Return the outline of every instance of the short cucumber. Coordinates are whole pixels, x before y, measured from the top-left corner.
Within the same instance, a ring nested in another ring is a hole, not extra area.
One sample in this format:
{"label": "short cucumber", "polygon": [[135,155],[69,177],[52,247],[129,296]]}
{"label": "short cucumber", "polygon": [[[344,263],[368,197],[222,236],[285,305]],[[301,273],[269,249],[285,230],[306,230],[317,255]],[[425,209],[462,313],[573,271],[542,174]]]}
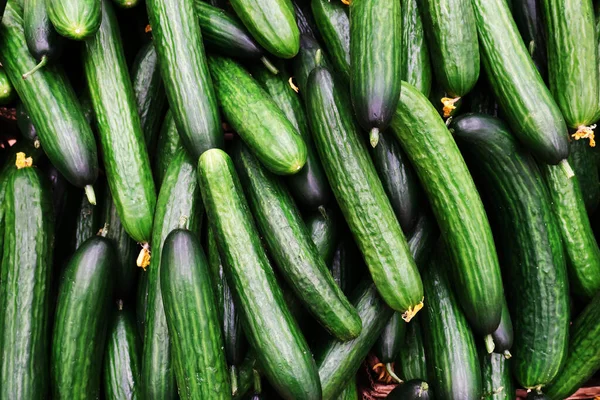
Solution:
{"label": "short cucumber", "polygon": [[24,29],[27,46],[32,56],[43,65],[48,62],[55,61],[60,55],[62,48],[62,39],[56,31],[49,18],[46,0],[24,0],[24,8],[23,13],[24,25]]}
{"label": "short cucumber", "polygon": [[57,32],[61,35],[74,40],[82,40],[90,38],[97,32],[100,27],[102,16],[102,12],[101,1],[97,0],[46,0],[49,18]]}
{"label": "short cucumber", "polygon": [[326,208],[309,213],[304,217],[304,221],[307,227],[311,237],[317,248],[321,257],[327,265],[331,264],[339,239],[340,235],[339,223],[338,218],[335,212],[332,208]]}
{"label": "short cucumber", "polygon": [[167,110],[158,138],[156,149],[154,164],[154,173],[156,185],[159,190],[168,167],[178,150],[183,148],[181,141],[172,113]]}
{"label": "short cucumber", "polygon": [[514,338],[513,326],[507,302],[505,300],[503,304],[500,324],[496,330],[491,334],[494,344],[494,353],[503,354],[509,359],[511,356],[510,350],[513,344]]}
{"label": "short cucumber", "polygon": [[501,354],[493,353],[489,354],[485,351],[480,351],[482,376],[483,390],[482,400],[514,400],[516,391],[510,366],[511,361]]}
{"label": "short cucumber", "polygon": [[15,90],[8,77],[6,72],[4,68],[0,67],[0,105],[8,105],[14,100],[15,96]]}
{"label": "short cucumber", "polygon": [[311,8],[317,26],[326,46],[332,62],[336,70],[348,81],[350,77],[350,20],[347,6],[341,2],[324,0],[310,0]]}
{"label": "short cucumber", "polygon": [[545,79],[547,75],[547,52],[545,27],[542,16],[542,11],[541,0],[511,0],[508,2],[511,7],[511,12],[522,39],[533,61],[541,76]]}
{"label": "short cucumber", "polygon": [[386,398],[389,400],[428,400],[433,398],[433,394],[431,393],[430,388],[428,383],[422,380],[413,380],[404,382],[397,386]]}
{"label": "short cucumber", "polygon": [[387,323],[377,341],[374,348],[375,353],[381,362],[387,364],[395,361],[401,346],[404,342],[406,334],[406,330],[407,324],[402,319],[400,314],[396,312],[393,315]]}
{"label": "short cucumber", "polygon": [[399,355],[396,362],[400,367],[401,375],[403,379],[408,381],[418,379],[428,381],[427,363],[423,341],[423,336],[420,319],[419,315],[408,324],[405,341],[404,345],[400,348]]}
{"label": "short cucumber", "polygon": [[402,18],[402,80],[414,86],[426,96],[429,96],[432,84],[432,70],[429,52],[428,48],[421,16],[417,4],[417,0],[401,0]]}
{"label": "short cucumber", "polygon": [[587,141],[571,141],[570,148],[571,152],[569,162],[579,182],[584,202],[589,215],[592,215],[597,208],[600,201],[600,180],[596,156],[594,149],[590,147]]}

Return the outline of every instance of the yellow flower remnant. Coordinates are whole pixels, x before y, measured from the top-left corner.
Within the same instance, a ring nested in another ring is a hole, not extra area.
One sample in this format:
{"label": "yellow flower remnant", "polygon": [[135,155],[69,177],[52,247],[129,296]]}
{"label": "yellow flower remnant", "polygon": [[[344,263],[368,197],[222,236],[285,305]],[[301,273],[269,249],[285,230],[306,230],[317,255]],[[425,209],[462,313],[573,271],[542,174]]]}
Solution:
{"label": "yellow flower remnant", "polygon": [[19,169],[30,167],[32,166],[32,158],[30,157],[26,157],[25,153],[21,152],[17,152],[16,157],[15,166]]}
{"label": "yellow flower remnant", "polygon": [[571,135],[575,140],[585,139],[589,139],[589,143],[590,147],[595,147],[596,143],[595,142],[594,128],[595,130],[596,126],[595,124],[590,126],[585,126],[583,125],[578,127],[578,129],[575,133]]}
{"label": "yellow flower remnant", "polygon": [[446,97],[441,98],[441,102],[443,105],[443,110],[444,118],[446,118],[450,117],[452,113],[456,108],[456,107],[455,103],[459,101],[461,97],[452,98]]}

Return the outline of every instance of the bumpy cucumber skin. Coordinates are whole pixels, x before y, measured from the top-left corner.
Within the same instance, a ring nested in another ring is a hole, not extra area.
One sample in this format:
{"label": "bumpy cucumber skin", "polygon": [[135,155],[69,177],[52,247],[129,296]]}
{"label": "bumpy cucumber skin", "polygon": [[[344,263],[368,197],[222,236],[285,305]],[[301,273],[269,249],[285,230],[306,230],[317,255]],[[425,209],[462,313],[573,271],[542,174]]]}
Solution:
{"label": "bumpy cucumber skin", "polygon": [[512,371],[510,367],[511,361],[501,354],[495,353],[487,354],[487,351],[480,351],[483,389],[483,400],[514,400],[516,390],[512,375]]}
{"label": "bumpy cucumber skin", "polygon": [[332,208],[327,208],[322,210],[312,212],[304,217],[304,221],[310,233],[312,240],[317,247],[320,255],[328,266],[333,260],[334,255],[340,234],[339,223],[335,212]]}
{"label": "bumpy cucumber skin", "polygon": [[27,45],[31,54],[39,61],[44,57],[53,62],[59,54],[62,48],[61,38],[55,30],[49,18],[47,9],[46,0],[25,0],[23,14],[24,22],[24,28]]}
{"label": "bumpy cucumber skin", "polygon": [[311,0],[311,7],[316,24],[325,43],[329,54],[336,70],[344,76],[347,81],[350,77],[350,21],[348,13],[348,7],[344,4],[340,2],[324,0]]}
{"label": "bumpy cucumber skin", "polygon": [[155,181],[158,189],[160,189],[163,180],[170,163],[179,150],[183,148],[179,134],[171,111],[167,111],[163,124],[160,131],[156,148],[154,171]]}
{"label": "bumpy cucumber skin", "polygon": [[82,40],[90,38],[97,32],[100,27],[102,18],[102,11],[101,0],[46,0],[49,18],[57,32],[61,35],[74,40]]}
{"label": "bumpy cucumber skin", "polygon": [[426,96],[429,96],[432,84],[432,70],[430,57],[421,16],[417,4],[417,0],[401,0],[402,20],[402,80],[414,86]]}

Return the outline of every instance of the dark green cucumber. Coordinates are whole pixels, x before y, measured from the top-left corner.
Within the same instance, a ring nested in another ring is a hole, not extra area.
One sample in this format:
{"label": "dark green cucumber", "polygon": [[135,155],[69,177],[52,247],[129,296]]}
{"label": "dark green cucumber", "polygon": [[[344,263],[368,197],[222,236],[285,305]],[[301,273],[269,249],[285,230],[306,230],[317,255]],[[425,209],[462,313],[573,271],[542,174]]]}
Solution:
{"label": "dark green cucumber", "polygon": [[22,80],[22,74],[36,66],[37,62],[30,54],[26,44],[20,7],[16,2],[9,2],[0,26],[0,61],[29,113],[30,117],[38,132],[41,144],[49,159],[69,182],[78,187],[91,186],[95,181],[98,173],[96,144],[93,135],[73,90],[64,73],[57,67],[49,65],[38,71],[27,80]]}
{"label": "dark green cucumber", "polygon": [[52,342],[51,369],[53,399],[93,399],[99,397],[103,353],[104,355],[109,308],[112,298],[112,270],[115,257],[111,243],[101,236],[96,236],[83,243],[71,258],[63,274],[58,294]]}
{"label": "dark green cucumber", "polygon": [[82,196],[76,216],[74,238],[74,249],[76,249],[84,242],[88,239],[96,235],[104,222],[101,219],[101,211],[102,203],[100,203],[95,206],[90,203],[86,196]]}
{"label": "dark green cucumber", "polygon": [[341,2],[325,0],[311,0],[311,7],[314,19],[320,33],[325,43],[332,62],[336,70],[349,82],[350,76],[350,20],[347,6]]}
{"label": "dark green cucumber", "polygon": [[438,250],[423,272],[423,280],[426,299],[424,312],[421,319],[423,325],[424,343],[426,352],[429,380],[436,397],[444,399],[480,400],[482,392],[481,370],[474,335],[460,306],[457,298],[453,292],[446,272],[448,263],[452,262],[447,252]]}
{"label": "dark green cucumber", "polygon": [[414,261],[410,254],[406,240],[374,167],[370,159],[366,145],[362,140],[359,129],[353,120],[352,109],[344,86],[334,80],[333,75],[326,69],[318,66],[311,74],[308,82],[307,109],[315,143],[333,192],[381,295],[389,306],[402,313],[405,320],[409,321],[422,306],[423,296],[421,280]]}
{"label": "dark green cucumber", "polygon": [[232,396],[234,400],[237,400],[244,397],[243,396],[250,390],[253,385],[256,372],[256,359],[252,351],[249,351],[244,360],[240,366],[238,372],[238,386],[237,391],[232,391]]}
{"label": "dark green cucumber", "polygon": [[510,366],[511,361],[501,354],[493,353],[489,354],[484,350],[480,352],[483,390],[482,400],[514,400],[516,391]]}
{"label": "dark green cucumber", "polygon": [[587,141],[573,141],[570,145],[570,155],[569,162],[579,182],[584,202],[589,215],[592,215],[598,206],[600,199],[600,178],[594,149],[590,147]]}
{"label": "dark green cucumber", "polygon": [[243,67],[230,59],[214,56],[209,56],[209,66],[213,79],[215,89],[224,117],[231,126],[241,137],[257,157],[271,172],[281,175],[290,175],[298,172],[305,164],[307,156],[307,147],[296,129],[269,95],[251,76]]}
{"label": "dark green cucumber", "polygon": [[105,398],[109,400],[134,399],[141,398],[142,390],[140,383],[141,355],[142,346],[133,316],[129,311],[123,309],[123,302],[119,301],[117,310],[114,314],[108,330],[106,348],[103,361],[104,367],[103,382]]}
{"label": "dark green cucumber", "polygon": [[383,133],[379,135],[379,141],[377,146],[371,150],[372,159],[379,176],[402,230],[406,233],[411,232],[417,221],[422,204],[422,190],[418,178],[415,173],[406,154],[404,153],[394,137],[389,133]]}
{"label": "dark green cucumber", "polygon": [[429,96],[432,84],[432,70],[428,48],[421,16],[417,4],[417,0],[401,0],[402,20],[402,80],[414,86],[426,96]]}
{"label": "dark green cucumber", "polygon": [[403,379],[407,381],[417,379],[428,381],[427,365],[424,345],[423,340],[423,335],[420,322],[421,318],[417,317],[408,324],[405,341],[404,345],[400,349],[399,355],[396,361]]}
{"label": "dark green cucumber", "polygon": [[389,394],[385,399],[392,400],[428,400],[433,398],[433,395],[430,390],[429,385],[426,381],[420,380],[409,380],[411,381],[404,382],[399,385],[391,392]]}
{"label": "dark green cucumber", "polygon": [[40,147],[39,139],[35,128],[23,103],[19,102],[16,107],[17,117],[17,125],[23,137],[30,143],[34,145],[34,147]]}
{"label": "dark green cucumber", "polygon": [[551,400],[550,397],[547,396],[543,393],[536,390],[531,390],[527,395],[526,400]]}
{"label": "dark green cucumber", "polygon": [[100,0],[46,0],[48,15],[53,26],[59,34],[73,40],[82,40],[90,38],[97,32],[100,27],[102,19],[102,8]]}
{"label": "dark green cucumber", "polygon": [[354,378],[347,384],[345,388],[342,392],[338,397],[337,400],[359,400],[359,395],[357,385],[356,378]]}
{"label": "dark green cucumber", "polygon": [[196,234],[184,229],[176,229],[171,232],[164,241],[160,270],[160,280],[165,314],[172,346],[173,361],[180,399],[231,399],[231,388],[228,381],[227,368],[219,322],[210,275],[209,266]]}
{"label": "dark green cucumber", "polygon": [[203,48],[202,36],[194,8],[193,0],[147,0],[146,4],[159,66],[166,91],[168,102],[184,145],[193,159],[197,159],[203,152],[210,148],[223,146],[224,142],[217,103]]}
{"label": "dark green cucumber", "polygon": [[166,172],[170,163],[178,151],[183,148],[179,134],[172,114],[169,109],[165,117],[160,131],[156,148],[154,171],[155,180],[158,190],[160,188]]}
{"label": "dark green cucumber", "polygon": [[157,54],[153,42],[149,41],[138,52],[131,68],[131,80],[136,101],[141,127],[144,137],[148,154],[154,154],[154,150],[156,146],[157,137],[162,121],[166,104],[166,98],[164,86],[160,73]]}
{"label": "dark green cucumber", "polygon": [[395,361],[399,350],[405,339],[407,324],[402,319],[402,314],[395,312],[387,323],[377,341],[374,348],[375,353],[381,362],[387,364]]}
{"label": "dark green cucumber", "polygon": [[0,242],[3,246],[1,268],[0,304],[3,310],[0,322],[0,380],[0,397],[10,399],[47,399],[50,384],[49,361],[51,322],[51,285],[54,233],[54,227],[50,189],[45,177],[36,167],[17,168],[13,162],[11,170],[7,178],[5,195],[0,201],[5,210],[4,223],[0,224],[4,237]]}
{"label": "dark green cucumber", "polygon": [[135,299],[136,308],[135,312],[136,316],[136,323],[140,337],[145,339],[145,321],[147,308],[148,298],[148,274],[141,273],[139,278],[136,290],[136,301]]}
{"label": "dark green cucumber", "polygon": [[23,13],[25,36],[28,48],[32,56],[43,65],[49,61],[54,61],[60,54],[62,47],[62,39],[58,34],[50,21],[46,4],[46,0],[24,0]]}
{"label": "dark green cucumber", "polygon": [[541,0],[511,0],[508,2],[511,7],[511,12],[522,39],[533,61],[541,76],[545,78],[547,74],[547,51],[545,26],[542,17]]}
{"label": "dark green cucumber", "polygon": [[198,164],[198,178],[211,229],[213,229],[225,269],[227,280],[230,284],[236,303],[240,308],[243,326],[246,336],[256,355],[261,371],[283,398],[290,399],[312,399],[319,398],[321,389],[316,367],[307,344],[284,301],[283,295],[275,280],[275,276],[261,243],[231,159],[221,150],[213,149],[204,153],[200,158]]}
{"label": "dark green cucumber", "polygon": [[[499,114],[498,105],[491,91],[487,78],[483,73],[478,82],[469,94],[466,101],[469,112],[486,114],[497,117]],[[459,103],[455,103],[457,107],[456,111],[459,112]]]}
{"label": "dark green cucumber", "polygon": [[550,196],[544,184],[542,175],[530,154],[515,139],[506,125],[499,120],[482,114],[466,114],[455,119],[451,127],[463,153],[468,157],[472,174],[478,178],[479,187],[490,205],[489,215],[494,217],[494,230],[502,256],[507,278],[510,284],[506,286],[511,319],[514,326],[514,343],[511,350],[513,372],[518,383],[527,389],[547,384],[559,371],[566,356],[569,314],[568,288],[565,261],[559,227],[552,210]]}
{"label": "dark green cucumber", "polygon": [[350,84],[352,101],[357,119],[363,129],[370,132],[370,138],[371,146],[376,147],[379,132],[383,132],[390,123],[399,100],[401,88],[402,64],[402,31],[401,2],[396,0],[352,0],[350,7]]}
{"label": "dark green cucumber", "polygon": [[296,16],[296,21],[301,35],[307,35],[314,39],[320,40],[321,38],[318,31],[309,2],[304,0],[292,0],[294,9]]}
{"label": "dark green cucumber", "polygon": [[317,66],[317,53],[320,53],[320,59],[319,66],[326,68],[330,68],[330,64],[324,51],[324,50],[315,38],[308,35],[302,34],[300,41],[300,50],[297,57],[293,60],[294,68],[294,79],[298,86],[300,95],[306,100],[306,90],[308,78],[313,69]]}
{"label": "dark green cucumber", "polygon": [[0,67],[0,105],[6,105],[10,104],[13,100],[15,96],[15,90],[8,77],[6,72],[4,68]]}
{"label": "dark green cucumber", "polygon": [[296,24],[294,10],[291,0],[233,0],[229,2],[236,13],[248,30],[257,41],[261,45],[268,51],[280,58],[292,58],[298,53],[299,47],[299,30]]}
{"label": "dark green cucumber", "polygon": [[266,170],[242,143],[235,143],[234,157],[236,168],[252,213],[270,255],[290,287],[322,326],[339,340],[346,341],[357,337],[362,329],[360,319],[340,288],[336,284],[310,235],[310,232],[303,221],[291,195],[279,178]]}
{"label": "dark green cucumber", "polygon": [[561,400],[568,397],[578,389],[595,373],[600,369],[600,356],[599,343],[597,339],[600,332],[600,295],[596,295],[579,316],[574,321],[570,331],[569,348],[568,354],[561,373],[543,390],[551,400]]}
{"label": "dark green cucumber", "polygon": [[501,314],[503,291],[499,265],[492,235],[482,202],[465,163],[448,129],[431,104],[417,89],[403,82],[402,94],[391,128],[414,167],[429,200],[452,259],[451,267],[452,271],[451,276],[455,285],[461,289],[458,293],[458,297],[465,314],[476,333],[485,335],[493,332],[498,326]]}
{"label": "dark green cucumber", "polygon": [[97,122],[99,136],[102,147],[105,171],[109,187],[123,226],[131,237],[138,242],[145,243],[150,242],[156,199],[156,192],[151,172],[150,163],[136,106],[134,94],[126,63],[119,30],[112,3],[108,0],[102,0],[102,23],[96,35],[85,41],[83,56],[84,69]]}
{"label": "dark green cucumber", "polygon": [[351,294],[356,286],[364,277],[364,273],[368,271],[363,261],[359,251],[352,237],[350,232],[346,231],[339,240],[332,260],[329,266],[332,275],[336,283],[346,295]]}
{"label": "dark green cucumber", "polygon": [[165,317],[160,286],[160,270],[162,249],[165,238],[174,229],[178,227],[182,217],[188,218],[188,228],[199,235],[203,208],[197,183],[195,163],[185,150],[181,149],[170,164],[165,175],[158,198],[152,237],[152,256],[149,269],[146,273],[148,281],[148,294],[144,332],[144,343],[141,380],[146,399],[174,399],[176,395],[175,377],[173,369],[171,348],[167,324]]}
{"label": "dark green cucumber", "polygon": [[288,184],[293,196],[300,205],[310,209],[314,209],[327,204],[331,196],[331,191],[313,143],[309,129],[305,110],[300,98],[290,85],[289,81],[291,77],[285,68],[283,64],[277,64],[279,72],[276,76],[265,68],[257,68],[253,69],[252,75],[262,86],[300,134],[307,147],[307,158],[305,166],[297,173],[288,178]]}
{"label": "dark green cucumber", "polygon": [[594,122],[600,116],[598,64],[597,59],[598,46],[595,28],[595,18],[592,0],[541,0],[544,19],[548,32],[547,37],[548,69],[549,87],[568,126],[575,129],[584,128]]}
{"label": "dark green cucumber", "polygon": [[480,69],[480,61],[476,22],[470,0],[425,0],[420,4],[423,22],[428,42],[434,73],[437,81],[450,97],[462,97],[472,89],[478,80]]}
{"label": "dark green cucumber", "polygon": [[511,356],[510,350],[513,344],[514,338],[513,326],[507,302],[506,299],[503,303],[501,321],[497,329],[491,334],[494,344],[494,352],[505,355],[509,359]]}
{"label": "dark green cucumber", "polygon": [[540,76],[521,38],[510,12],[506,0],[472,0],[478,31],[483,65],[491,87],[502,110],[515,135],[538,157],[546,163],[556,164],[568,156],[568,139],[566,125],[560,110]]}

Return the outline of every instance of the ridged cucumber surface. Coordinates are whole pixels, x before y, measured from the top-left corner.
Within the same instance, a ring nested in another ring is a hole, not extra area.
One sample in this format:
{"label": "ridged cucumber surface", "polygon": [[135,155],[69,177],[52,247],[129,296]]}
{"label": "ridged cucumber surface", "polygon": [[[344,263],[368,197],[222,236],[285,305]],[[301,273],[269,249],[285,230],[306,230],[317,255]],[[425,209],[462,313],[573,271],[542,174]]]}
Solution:
{"label": "ridged cucumber surface", "polygon": [[101,0],[46,0],[49,18],[57,32],[61,35],[74,40],[82,40],[90,38],[97,32],[100,27],[102,18]]}
{"label": "ridged cucumber surface", "polygon": [[417,6],[418,0],[401,0],[402,20],[402,80],[414,86],[426,96],[429,96],[432,84],[432,67],[421,15]]}

